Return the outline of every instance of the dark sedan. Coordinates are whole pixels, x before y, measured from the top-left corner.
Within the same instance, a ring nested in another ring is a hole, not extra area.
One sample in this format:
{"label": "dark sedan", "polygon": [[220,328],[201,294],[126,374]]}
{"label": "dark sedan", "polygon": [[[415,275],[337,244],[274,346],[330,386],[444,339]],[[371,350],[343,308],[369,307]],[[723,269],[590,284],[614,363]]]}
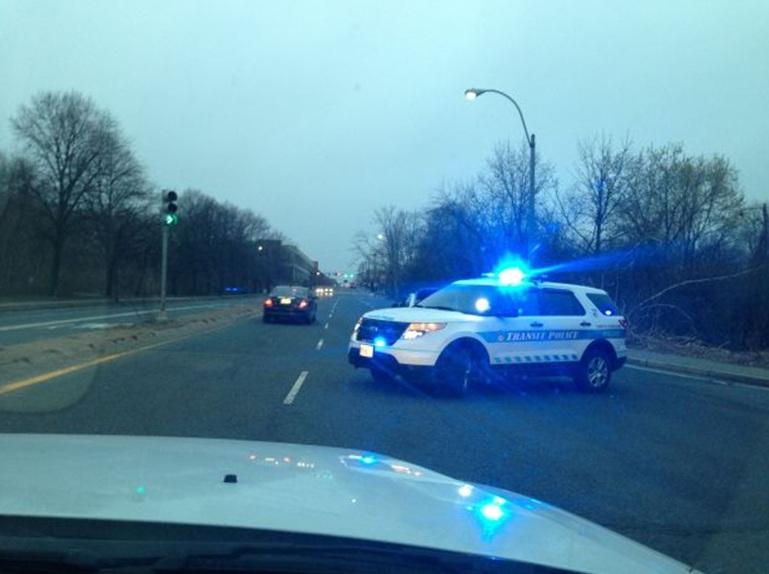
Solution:
{"label": "dark sedan", "polygon": [[298,320],[310,324],[316,320],[317,304],[316,298],[308,288],[299,286],[276,286],[269,294],[263,303],[263,322],[272,322],[283,319],[290,320]]}

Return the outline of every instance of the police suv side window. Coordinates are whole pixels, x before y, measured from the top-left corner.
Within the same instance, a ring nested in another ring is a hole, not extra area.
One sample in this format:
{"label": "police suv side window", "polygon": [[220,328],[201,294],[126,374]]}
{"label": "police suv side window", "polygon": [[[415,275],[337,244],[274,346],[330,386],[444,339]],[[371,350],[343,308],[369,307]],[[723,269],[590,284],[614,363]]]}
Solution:
{"label": "police suv side window", "polygon": [[614,302],[609,296],[608,294],[602,293],[588,293],[587,296],[594,305],[599,309],[601,313],[607,316],[615,315],[619,314],[618,308]]}
{"label": "police suv side window", "polygon": [[581,304],[572,292],[567,290],[558,290],[544,289],[539,294],[539,310],[541,315],[550,316],[580,316],[585,315],[585,310]]}
{"label": "police suv side window", "polygon": [[514,316],[535,316],[539,315],[539,299],[535,289],[504,288],[499,291],[499,299],[503,308],[505,313]]}

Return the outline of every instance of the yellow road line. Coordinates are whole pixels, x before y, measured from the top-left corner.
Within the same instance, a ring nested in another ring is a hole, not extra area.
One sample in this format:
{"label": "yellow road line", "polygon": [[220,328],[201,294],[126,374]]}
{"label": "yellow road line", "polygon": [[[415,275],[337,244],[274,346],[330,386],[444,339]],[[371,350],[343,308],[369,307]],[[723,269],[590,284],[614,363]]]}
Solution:
{"label": "yellow road line", "polygon": [[146,349],[147,347],[139,349],[113,354],[93,360],[52,371],[36,376],[11,383],[0,387],[0,395],[6,394],[20,389],[48,381],[52,379],[94,366],[112,361],[131,353]]}
{"label": "yellow road line", "polygon": [[[95,366],[113,361],[126,356],[184,340],[195,336],[214,332],[230,326],[231,325],[223,325],[216,328],[195,333],[149,345],[116,353],[74,365],[69,366],[46,373],[25,379],[19,380],[0,387],[0,396],[8,393],[38,384],[46,382],[59,377]],[[244,317],[247,319],[253,318],[262,314],[261,313]]]}

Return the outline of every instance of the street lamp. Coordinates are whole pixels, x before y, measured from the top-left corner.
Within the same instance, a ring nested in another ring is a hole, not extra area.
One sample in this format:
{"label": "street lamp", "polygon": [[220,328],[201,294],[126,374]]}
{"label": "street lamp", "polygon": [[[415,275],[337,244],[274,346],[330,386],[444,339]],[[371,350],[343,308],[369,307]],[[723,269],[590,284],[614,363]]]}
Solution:
{"label": "street lamp", "polygon": [[527,246],[528,258],[531,263],[533,252],[533,240],[535,228],[535,150],[536,144],[535,135],[529,132],[521,109],[517,102],[510,96],[504,92],[494,89],[481,89],[471,88],[464,91],[464,96],[467,101],[472,101],[485,93],[492,93],[497,94],[505,98],[514,105],[519,115],[523,128],[527,142],[530,148],[529,175],[529,195],[527,203],[526,224]]}

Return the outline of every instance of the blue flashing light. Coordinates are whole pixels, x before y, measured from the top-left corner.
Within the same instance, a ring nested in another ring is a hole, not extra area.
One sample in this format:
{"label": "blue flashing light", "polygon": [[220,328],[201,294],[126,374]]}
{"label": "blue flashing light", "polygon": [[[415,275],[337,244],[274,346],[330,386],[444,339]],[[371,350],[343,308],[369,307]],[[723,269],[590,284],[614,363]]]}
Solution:
{"label": "blue flashing light", "polygon": [[610,309],[606,309],[604,312],[605,315],[610,316],[613,314],[612,310]]}
{"label": "blue flashing light", "polygon": [[490,304],[487,298],[481,297],[476,300],[474,305],[476,310],[480,313],[486,313],[490,308]]}
{"label": "blue flashing light", "polygon": [[510,286],[516,286],[521,284],[526,277],[525,271],[518,267],[502,269],[498,274],[498,279],[503,285]]}
{"label": "blue flashing light", "polygon": [[476,505],[472,505],[467,507],[473,514],[480,524],[483,537],[487,539],[493,537],[498,529],[502,527],[511,516],[509,510],[505,508],[508,503],[506,499],[496,496],[491,498],[487,498]]}
{"label": "blue flashing light", "polygon": [[370,455],[366,455],[361,458],[361,462],[364,464],[370,465],[375,463],[376,462],[376,458],[374,456]]}
{"label": "blue flashing light", "polygon": [[382,347],[386,346],[386,340],[382,337],[378,337],[374,339],[374,346],[377,347]]}

